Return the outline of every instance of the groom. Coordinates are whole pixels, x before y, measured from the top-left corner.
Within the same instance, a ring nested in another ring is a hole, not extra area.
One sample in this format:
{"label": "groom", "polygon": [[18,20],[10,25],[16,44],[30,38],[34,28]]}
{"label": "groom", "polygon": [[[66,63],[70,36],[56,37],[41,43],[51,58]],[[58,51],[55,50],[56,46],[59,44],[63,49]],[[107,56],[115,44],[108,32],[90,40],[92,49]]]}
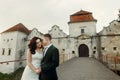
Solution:
{"label": "groom", "polygon": [[59,52],[57,48],[53,46],[53,43],[52,45],[51,40],[52,38],[50,34],[45,34],[43,37],[43,44],[44,48],[43,52],[44,56],[42,61],[41,62],[41,71],[39,76],[39,80],[58,80],[56,69],[57,66],[58,68],[59,64]]}

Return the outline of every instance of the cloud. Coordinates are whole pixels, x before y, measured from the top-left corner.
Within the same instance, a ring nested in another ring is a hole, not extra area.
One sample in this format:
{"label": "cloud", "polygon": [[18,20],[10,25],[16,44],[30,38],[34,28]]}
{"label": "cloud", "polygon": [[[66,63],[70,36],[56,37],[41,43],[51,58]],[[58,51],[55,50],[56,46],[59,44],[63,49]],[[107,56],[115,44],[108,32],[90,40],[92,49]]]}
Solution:
{"label": "cloud", "polygon": [[22,23],[27,27],[30,29],[34,28],[34,27],[38,28],[41,32],[45,33],[55,24],[59,26],[67,33],[69,32],[68,30],[69,27],[67,23],[69,20],[69,15],[70,15],[82,9],[93,12],[94,17],[98,20],[97,27],[97,32],[101,30],[103,26],[107,26],[112,20],[117,19],[117,15],[118,13],[117,11],[120,7],[119,2],[120,4],[120,0],[112,1],[114,0],[48,0],[50,1],[46,0],[2,0],[0,3],[0,32],[16,24],[21,22]]}

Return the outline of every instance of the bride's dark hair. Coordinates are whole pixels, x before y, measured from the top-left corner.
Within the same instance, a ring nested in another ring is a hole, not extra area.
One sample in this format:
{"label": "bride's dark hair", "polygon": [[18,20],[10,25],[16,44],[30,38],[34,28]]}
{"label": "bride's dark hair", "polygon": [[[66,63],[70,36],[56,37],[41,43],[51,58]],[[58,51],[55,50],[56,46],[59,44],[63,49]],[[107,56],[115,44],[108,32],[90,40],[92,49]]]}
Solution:
{"label": "bride's dark hair", "polygon": [[[37,47],[37,43],[36,40],[39,39],[41,43],[42,41],[42,39],[37,37],[33,37],[30,41],[29,45],[28,43],[28,47],[30,50],[31,54],[35,54],[35,51]],[[43,48],[43,46],[40,47]]]}

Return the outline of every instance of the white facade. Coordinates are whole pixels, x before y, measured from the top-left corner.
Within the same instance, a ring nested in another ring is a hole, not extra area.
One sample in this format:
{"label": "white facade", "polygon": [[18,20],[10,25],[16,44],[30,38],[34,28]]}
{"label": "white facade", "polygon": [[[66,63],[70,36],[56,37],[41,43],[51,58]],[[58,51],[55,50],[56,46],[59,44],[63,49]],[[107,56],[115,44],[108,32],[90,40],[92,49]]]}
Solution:
{"label": "white facade", "polygon": [[[25,53],[24,54],[25,47],[24,43],[25,45],[24,38],[26,38],[27,35],[23,33],[16,31],[14,32],[2,33],[1,36],[1,44],[0,51],[1,55],[0,53],[0,58],[2,62],[5,61],[9,61],[22,59],[23,56],[20,57],[20,55],[24,55]],[[6,63],[0,64],[0,68],[1,66],[0,71],[1,72],[6,73],[10,73],[16,70],[17,69],[19,68],[17,67],[24,66],[24,63],[20,62],[9,62],[11,63]]]}
{"label": "white facade", "polygon": [[[63,31],[63,30],[60,29],[59,26],[56,25],[52,27],[52,28],[48,33],[52,35],[53,39],[52,40],[53,44],[58,48],[59,48],[60,53],[68,54],[69,55],[69,59],[74,57],[78,57],[79,55],[79,46],[82,44],[84,44],[88,47],[89,51],[89,57],[93,57],[95,55],[95,57],[98,57],[97,52],[95,49],[96,54],[94,54],[93,53],[94,50],[92,48],[93,46],[97,46],[96,43],[96,39],[91,39],[91,36],[96,35],[96,22],[93,22],[89,21],[91,22],[86,22],[70,23],[69,26],[69,31],[70,31],[69,33],[70,35],[65,34]],[[84,29],[84,33],[81,33],[81,29]]]}
{"label": "white facade", "polygon": [[69,33],[70,37],[76,37],[82,34],[82,32],[81,32],[83,28],[85,33],[86,34],[92,36],[92,35],[96,35],[96,21],[90,21],[88,22],[81,22],[71,23],[67,24],[69,25]]}
{"label": "white facade", "polygon": [[39,29],[33,28],[30,33],[27,37],[27,40],[30,40],[34,37],[41,37],[42,35],[42,33],[37,30]]}
{"label": "white facade", "polygon": [[42,36],[42,32],[41,34],[35,27],[29,34],[27,34],[23,32],[17,31],[7,32],[1,33],[1,36],[0,45],[1,43],[0,48],[0,62],[2,62],[6,61],[6,62],[4,63],[0,63],[0,72],[5,73],[9,73],[13,72],[19,68],[21,67],[25,67],[26,65],[26,61],[9,62],[7,62],[8,61],[20,60],[25,59],[26,59],[26,56],[27,46],[30,39],[36,36],[36,37],[40,37]]}
{"label": "white facade", "polygon": [[61,53],[62,49],[66,49],[67,45],[64,43],[67,43],[67,34],[63,32],[64,31],[60,29],[59,26],[55,25],[54,25],[51,30],[50,29],[48,33],[51,34],[52,38],[53,38],[52,41],[54,45],[58,48],[59,48],[59,49]]}
{"label": "white facade", "polygon": [[77,57],[82,55],[83,54],[84,56],[84,51],[83,53],[80,51],[83,51],[79,49],[81,49],[81,45],[85,45],[83,46],[87,49],[86,56],[91,57],[96,57],[96,58],[98,57],[98,53],[97,50],[94,50],[93,47],[97,46],[96,38],[95,38],[91,36],[96,36],[96,26],[97,20],[93,18],[92,13],[90,12],[84,11],[82,10],[70,16],[70,22],[68,23],[69,27],[69,35],[68,35],[63,32],[64,31],[60,29],[59,26],[56,25],[52,27],[52,28],[48,33],[52,35],[53,39],[53,41],[52,39],[54,45],[58,48],[59,48],[60,53],[64,53],[69,55],[69,58]]}
{"label": "white facade", "polygon": [[119,36],[120,32],[120,22],[116,20],[112,21],[109,25],[110,26],[104,27],[104,28],[99,34],[102,36],[100,37],[101,43],[101,51],[102,55],[110,54],[111,55],[115,55],[113,56],[118,55],[120,55],[120,34]]}

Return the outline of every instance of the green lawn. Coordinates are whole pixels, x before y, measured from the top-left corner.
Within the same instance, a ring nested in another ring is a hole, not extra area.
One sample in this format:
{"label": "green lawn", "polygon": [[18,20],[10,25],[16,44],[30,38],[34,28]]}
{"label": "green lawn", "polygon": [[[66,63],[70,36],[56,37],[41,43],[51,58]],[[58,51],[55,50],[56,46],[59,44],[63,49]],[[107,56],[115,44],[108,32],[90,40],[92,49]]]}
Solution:
{"label": "green lawn", "polygon": [[0,73],[0,80],[20,80],[21,78],[22,73],[24,69],[25,68],[19,68],[19,69],[15,71],[15,72],[10,74],[6,74]]}

